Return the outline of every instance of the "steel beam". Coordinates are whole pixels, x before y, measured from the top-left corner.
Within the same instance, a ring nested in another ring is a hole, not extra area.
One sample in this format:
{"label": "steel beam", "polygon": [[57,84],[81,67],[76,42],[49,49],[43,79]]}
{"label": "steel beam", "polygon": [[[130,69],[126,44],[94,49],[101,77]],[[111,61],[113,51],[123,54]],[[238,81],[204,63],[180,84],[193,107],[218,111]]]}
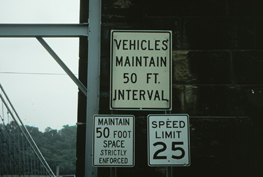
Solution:
{"label": "steel beam", "polygon": [[62,68],[68,75],[76,84],[83,93],[87,96],[87,89],[63,62],[56,54],[48,44],[44,41],[42,37],[79,37],[88,36],[88,24],[0,24],[0,37],[36,37],[37,39],[50,54]]}
{"label": "steel beam", "polygon": [[37,39],[48,52],[55,60],[67,74],[74,82],[83,93],[83,94],[87,96],[87,89],[82,83],[71,71],[64,63],[60,58],[52,49],[45,41],[42,37],[36,37]]}
{"label": "steel beam", "polygon": [[85,165],[85,177],[97,177],[97,168],[92,165],[93,154],[92,153],[92,147],[93,125],[93,116],[99,112],[99,104],[100,82],[100,63],[101,29],[101,0],[89,0],[89,26],[88,49],[88,53],[87,86],[88,90],[87,95],[86,131],[86,142]]}
{"label": "steel beam", "polygon": [[88,24],[0,24],[0,37],[77,37],[88,36]]}

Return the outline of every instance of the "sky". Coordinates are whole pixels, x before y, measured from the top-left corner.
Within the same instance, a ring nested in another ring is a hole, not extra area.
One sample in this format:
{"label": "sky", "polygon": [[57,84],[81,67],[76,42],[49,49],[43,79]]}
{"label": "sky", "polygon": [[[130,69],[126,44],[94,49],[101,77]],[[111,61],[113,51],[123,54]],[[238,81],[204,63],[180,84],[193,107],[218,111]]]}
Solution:
{"label": "sky", "polygon": [[[76,85],[35,38],[0,38],[0,82],[24,124],[31,126],[38,127],[40,131],[44,131],[48,127],[59,130],[65,125],[76,125],[77,119],[77,99],[78,89]],[[79,23],[79,0],[0,0],[0,23],[70,23]],[[78,53],[79,47],[78,38],[43,38],[77,77],[78,71]]]}

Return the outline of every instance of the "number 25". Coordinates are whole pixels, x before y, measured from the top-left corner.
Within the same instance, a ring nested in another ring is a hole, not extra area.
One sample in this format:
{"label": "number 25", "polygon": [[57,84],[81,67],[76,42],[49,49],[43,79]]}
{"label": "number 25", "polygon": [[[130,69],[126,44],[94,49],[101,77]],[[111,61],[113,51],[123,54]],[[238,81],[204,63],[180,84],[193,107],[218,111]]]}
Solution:
{"label": "number 25", "polygon": [[[179,147],[176,147],[176,145],[183,145],[183,142],[172,142],[172,151],[181,151],[181,155],[175,156],[177,155],[174,155],[170,156],[174,159],[181,159],[185,156],[185,152],[183,148]],[[167,148],[166,144],[163,142],[157,142],[153,144],[155,146],[162,145],[163,147],[155,152],[153,156],[153,159],[167,159],[167,156],[160,156],[159,153],[164,152]]]}

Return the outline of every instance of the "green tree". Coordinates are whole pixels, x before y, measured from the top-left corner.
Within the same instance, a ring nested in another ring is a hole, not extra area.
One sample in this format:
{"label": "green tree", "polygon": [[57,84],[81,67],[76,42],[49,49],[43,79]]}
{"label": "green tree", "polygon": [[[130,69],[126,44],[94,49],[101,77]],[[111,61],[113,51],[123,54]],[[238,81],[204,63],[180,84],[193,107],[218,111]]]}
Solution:
{"label": "green tree", "polygon": [[46,128],[44,133],[40,133],[35,131],[31,131],[32,133],[32,137],[36,140],[37,144],[43,155],[49,164],[54,173],[56,171],[56,167],[59,166],[60,170],[60,175],[62,175],[75,174],[76,162],[76,133],[77,127],[75,126],[64,125],[62,129],[60,130],[53,129],[49,127]]}

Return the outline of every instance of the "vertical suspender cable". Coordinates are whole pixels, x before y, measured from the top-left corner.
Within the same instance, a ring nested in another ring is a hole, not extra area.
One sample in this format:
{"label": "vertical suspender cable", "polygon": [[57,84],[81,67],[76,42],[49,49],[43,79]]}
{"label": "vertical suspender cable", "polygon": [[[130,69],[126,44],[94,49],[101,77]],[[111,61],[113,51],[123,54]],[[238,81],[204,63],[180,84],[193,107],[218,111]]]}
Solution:
{"label": "vertical suspender cable", "polygon": [[[42,162],[44,166],[48,171],[50,175],[51,176],[55,177],[55,175],[46,161],[32,137],[25,126],[24,125],[15,109],[12,104],[10,100],[5,92],[3,88],[0,83],[0,88],[3,92],[6,98],[12,109],[17,117],[17,118],[22,126],[18,126],[22,132],[25,136],[26,138],[33,150],[36,154],[41,162]],[[0,96],[1,98],[6,107],[14,120],[17,125],[19,125],[15,118],[14,117],[11,111],[5,102],[1,94]]]}
{"label": "vertical suspender cable", "polygon": [[[22,129],[21,126],[18,126],[26,138],[32,149],[38,157],[39,159],[43,164],[47,170],[50,175],[51,176],[55,177],[54,173],[53,172],[46,161],[42,154],[35,143],[32,137],[20,119],[17,114],[10,102],[9,103],[13,109],[19,120],[22,126]],[[3,99],[2,95],[0,95],[1,98],[6,107],[9,112],[9,113],[13,119],[16,124],[19,125],[15,118],[14,117],[13,113],[12,113],[7,104]],[[8,101],[10,100],[7,97]],[[8,96],[6,95],[5,95],[6,97]],[[1,88],[1,84],[0,86]]]}

